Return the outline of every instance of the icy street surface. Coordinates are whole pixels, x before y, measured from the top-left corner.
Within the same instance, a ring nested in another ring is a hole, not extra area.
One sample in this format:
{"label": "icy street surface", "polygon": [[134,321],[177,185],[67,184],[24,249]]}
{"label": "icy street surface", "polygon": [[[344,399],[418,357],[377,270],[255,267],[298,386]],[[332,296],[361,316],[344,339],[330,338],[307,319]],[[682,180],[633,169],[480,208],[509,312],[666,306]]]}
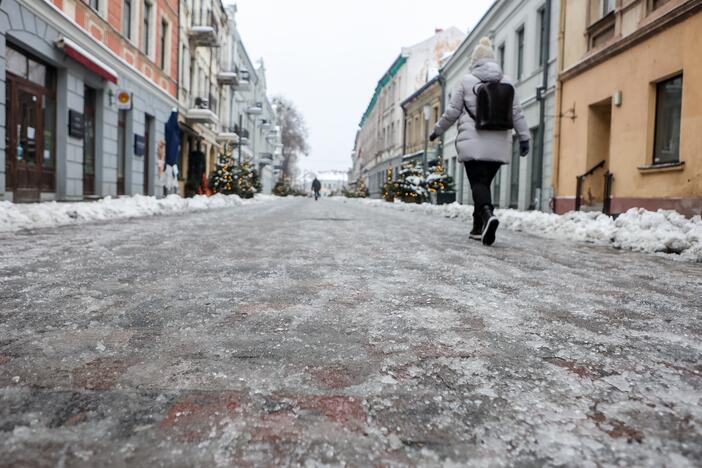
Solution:
{"label": "icy street surface", "polygon": [[182,466],[601,466],[685,467],[702,465],[702,265],[599,247],[544,239],[502,230],[493,249],[467,239],[469,228],[464,221],[335,202],[292,199],[212,211],[0,234],[0,466]]}

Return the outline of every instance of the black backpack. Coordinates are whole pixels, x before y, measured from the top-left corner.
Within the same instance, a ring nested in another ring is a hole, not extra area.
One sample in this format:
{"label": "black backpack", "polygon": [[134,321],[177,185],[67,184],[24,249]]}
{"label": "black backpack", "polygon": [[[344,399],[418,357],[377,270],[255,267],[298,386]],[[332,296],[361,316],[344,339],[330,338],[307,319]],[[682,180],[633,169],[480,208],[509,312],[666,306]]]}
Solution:
{"label": "black backpack", "polygon": [[485,130],[502,131],[514,129],[513,118],[513,103],[515,95],[514,87],[510,84],[494,81],[486,82],[482,81],[474,87],[473,91],[476,96],[476,114],[473,114],[464,101],[465,109],[474,121],[477,130]]}

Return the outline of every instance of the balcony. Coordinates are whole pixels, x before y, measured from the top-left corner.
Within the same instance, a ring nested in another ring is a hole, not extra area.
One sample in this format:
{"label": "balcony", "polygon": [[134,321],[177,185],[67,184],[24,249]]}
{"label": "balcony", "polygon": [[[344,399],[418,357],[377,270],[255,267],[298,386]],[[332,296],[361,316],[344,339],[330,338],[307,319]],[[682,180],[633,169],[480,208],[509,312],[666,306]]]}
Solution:
{"label": "balcony", "polygon": [[263,112],[263,103],[261,102],[257,102],[250,106],[249,106],[246,112],[250,115],[261,115]]}
{"label": "balcony", "polygon": [[239,136],[236,131],[236,127],[223,126],[217,134],[216,138],[217,142],[224,143],[237,144],[239,141]]}
{"label": "balcony", "polygon": [[206,25],[200,26],[191,26],[188,32],[188,36],[192,45],[195,47],[214,47],[218,46],[218,35],[216,27]]}
{"label": "balcony", "polygon": [[241,91],[249,91],[251,88],[250,72],[247,70],[241,70],[239,74],[239,84],[238,89]]}
{"label": "balcony", "polygon": [[230,85],[236,87],[239,83],[239,76],[236,70],[225,70],[219,72],[217,76],[218,83],[222,85]]}
{"label": "balcony", "polygon": [[210,109],[209,100],[199,97],[195,99],[194,106],[187,110],[186,115],[186,119],[189,123],[194,124],[198,123],[203,124],[216,124],[218,121],[217,115]]}

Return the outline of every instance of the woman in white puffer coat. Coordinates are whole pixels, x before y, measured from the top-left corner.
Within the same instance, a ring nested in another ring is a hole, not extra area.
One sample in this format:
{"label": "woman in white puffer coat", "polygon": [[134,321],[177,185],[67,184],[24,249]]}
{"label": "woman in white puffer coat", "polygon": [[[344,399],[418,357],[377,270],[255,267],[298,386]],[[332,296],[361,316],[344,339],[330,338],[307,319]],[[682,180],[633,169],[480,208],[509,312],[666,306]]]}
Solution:
{"label": "woman in white puffer coat", "polygon": [[[512,85],[512,81],[504,75],[496,59],[490,38],[482,38],[472,54],[471,70],[453,92],[447,109],[437,123],[431,136],[432,141],[444,134],[458,120],[458,135],[456,141],[458,160],[464,164],[471,187],[474,203],[474,224],[469,238],[482,240],[484,245],[492,245],[499,222],[494,215],[490,186],[501,165],[510,163],[512,151],[512,130],[477,130],[475,122],[466,108],[475,116],[476,108],[476,86],[486,82],[500,82]],[[512,108],[514,129],[518,136],[521,156],[525,156],[529,153],[530,132],[522,111],[518,96],[515,91]]]}

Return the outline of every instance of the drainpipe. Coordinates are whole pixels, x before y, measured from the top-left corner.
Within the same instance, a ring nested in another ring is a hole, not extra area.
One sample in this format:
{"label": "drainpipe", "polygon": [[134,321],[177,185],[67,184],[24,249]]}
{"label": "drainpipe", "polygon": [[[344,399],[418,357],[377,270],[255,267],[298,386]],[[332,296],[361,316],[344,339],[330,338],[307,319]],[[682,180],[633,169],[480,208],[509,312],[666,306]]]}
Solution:
{"label": "drainpipe", "polygon": [[[541,89],[539,93],[539,132],[538,145],[539,159],[542,165],[541,171],[542,171],[545,151],[546,96],[548,91],[548,76],[550,64],[550,34],[552,10],[552,0],[547,0],[544,13],[544,21],[545,25],[542,49],[543,64],[542,83]],[[538,203],[534,208],[541,209],[541,194],[540,192]],[[543,188],[542,180],[538,180],[538,187],[542,192]]]}
{"label": "drainpipe", "polygon": [[[553,169],[552,176],[553,195],[554,199],[558,194],[558,189],[560,162],[560,156],[561,152],[560,148],[562,117],[563,102],[562,89],[562,82],[559,76],[556,81],[556,107],[555,114],[556,124],[554,127],[553,158],[552,165]],[[557,76],[559,75],[564,65],[564,41],[566,13],[566,0],[560,0],[559,25],[558,39]],[[554,200],[554,209],[556,208]]]}
{"label": "drainpipe", "polygon": [[[178,106],[180,106],[180,62],[184,58],[180,56],[181,51],[180,44],[180,0],[178,2],[178,35],[175,37],[178,37],[178,40],[176,44],[176,57],[178,57],[176,60],[176,99],[178,102]],[[0,0],[1,4],[3,0]]]}

